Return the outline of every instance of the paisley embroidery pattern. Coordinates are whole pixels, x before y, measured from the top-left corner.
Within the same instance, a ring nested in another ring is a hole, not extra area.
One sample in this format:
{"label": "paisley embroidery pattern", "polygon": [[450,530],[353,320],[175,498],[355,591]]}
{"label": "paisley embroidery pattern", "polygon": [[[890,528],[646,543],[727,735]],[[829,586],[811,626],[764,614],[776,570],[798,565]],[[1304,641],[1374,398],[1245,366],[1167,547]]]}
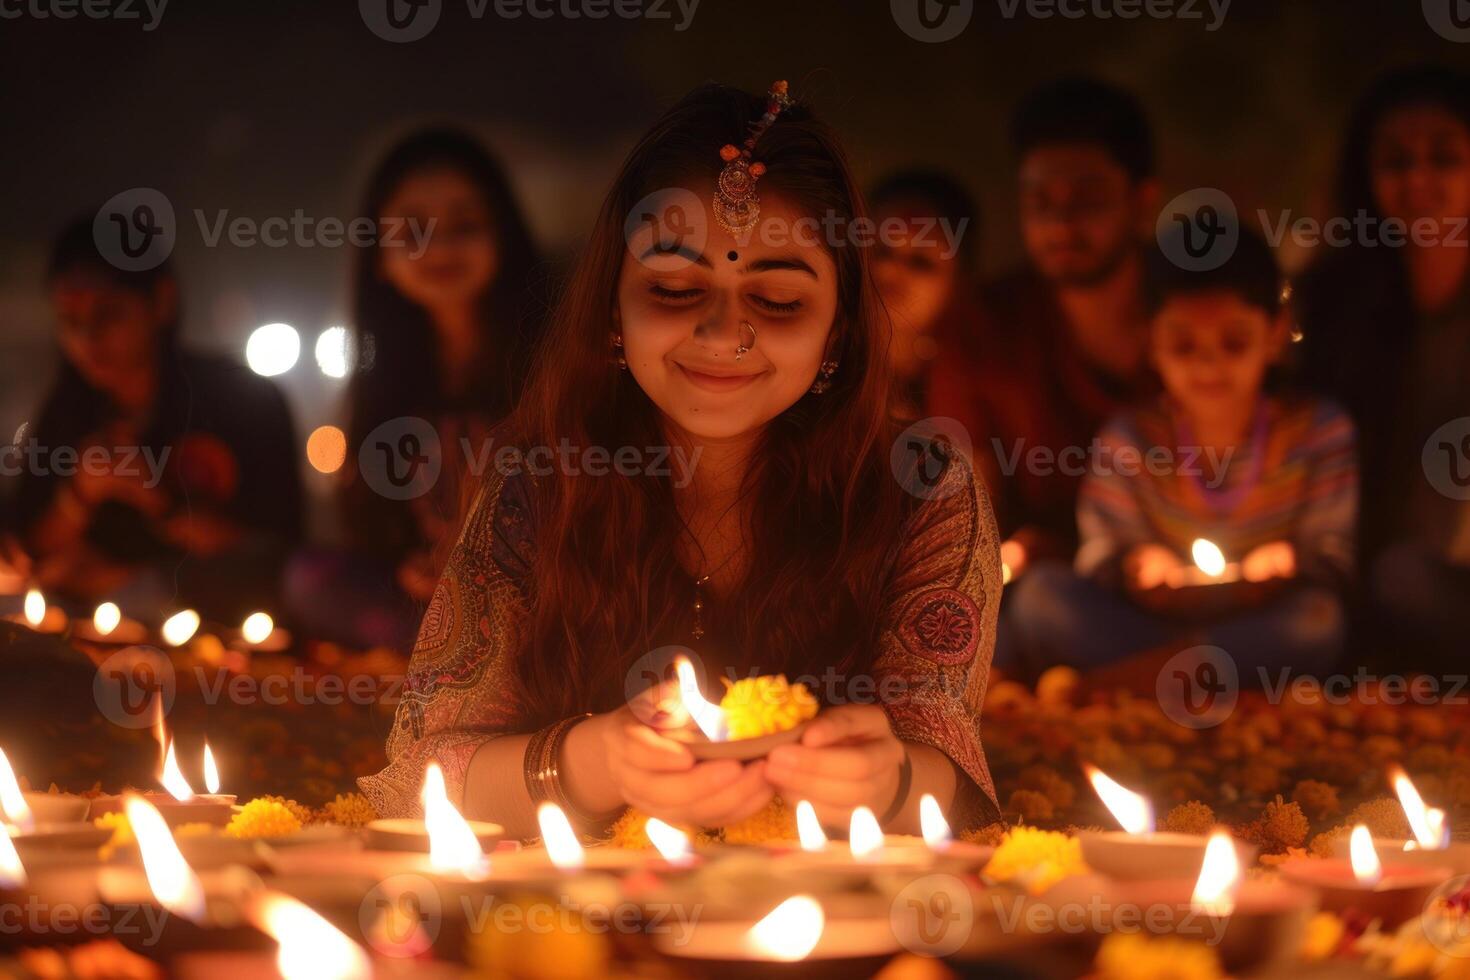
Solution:
{"label": "paisley embroidery pattern", "polygon": [[920,594],[912,600],[902,618],[898,633],[906,648],[915,655],[941,664],[950,665],[965,663],[973,659],[981,636],[980,611],[976,603],[966,594],[953,588],[936,588]]}

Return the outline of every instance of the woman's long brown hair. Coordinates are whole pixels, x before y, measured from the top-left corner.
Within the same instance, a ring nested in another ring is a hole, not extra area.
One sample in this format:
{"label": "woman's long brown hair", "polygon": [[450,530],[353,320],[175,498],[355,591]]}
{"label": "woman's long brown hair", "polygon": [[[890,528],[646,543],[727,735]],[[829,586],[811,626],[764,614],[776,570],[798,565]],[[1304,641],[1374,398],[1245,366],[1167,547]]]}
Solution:
{"label": "woman's long brown hair", "polygon": [[[887,320],[873,290],[862,246],[827,245],[837,265],[839,301],[832,358],[841,363],[829,392],[806,395],[767,426],[743,490],[752,506],[752,548],[745,581],[721,602],[720,621],[750,667],[794,676],[870,668],[878,634],[883,588],[909,501],[889,467]],[[536,557],[530,581],[530,643],[517,660],[518,693],[529,716],[540,724],[588,710],[609,710],[621,703],[624,676],[637,659],[659,645],[677,641],[671,630],[688,619],[693,584],[675,557],[681,526],[669,477],[608,474],[535,479],[533,493]],[[697,89],[666,113],[635,147],[604,202],[589,241],[551,323],[546,343],[510,431],[521,446],[638,447],[667,445],[657,410],[630,374],[615,367],[610,346],[619,275],[625,252],[624,221],[638,200],[661,188],[714,188],[723,144],[738,142],[764,109],[764,99],[718,85]],[[762,138],[755,155],[768,166],[759,189],[820,220],[829,214],[848,223],[866,213],[836,136],[800,106],[787,110]]]}

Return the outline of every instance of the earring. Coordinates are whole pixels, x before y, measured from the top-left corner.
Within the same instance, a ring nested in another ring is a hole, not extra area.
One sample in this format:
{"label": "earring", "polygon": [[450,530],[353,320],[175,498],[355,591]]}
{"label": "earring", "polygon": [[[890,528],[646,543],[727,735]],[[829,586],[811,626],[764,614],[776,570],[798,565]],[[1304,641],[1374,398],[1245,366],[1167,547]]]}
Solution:
{"label": "earring", "polygon": [[741,321],[740,325],[741,331],[749,331],[750,338],[748,343],[741,342],[737,344],[735,351],[735,360],[738,361],[756,345],[756,332],[754,326],[747,321]]}
{"label": "earring", "polygon": [[818,395],[823,394],[831,388],[833,377],[839,366],[838,362],[829,360],[822,363],[818,376],[810,388],[810,393]]}
{"label": "earring", "polygon": [[611,343],[613,351],[615,363],[620,370],[627,371],[628,367],[625,355],[623,342],[621,334],[614,334],[611,339]]}

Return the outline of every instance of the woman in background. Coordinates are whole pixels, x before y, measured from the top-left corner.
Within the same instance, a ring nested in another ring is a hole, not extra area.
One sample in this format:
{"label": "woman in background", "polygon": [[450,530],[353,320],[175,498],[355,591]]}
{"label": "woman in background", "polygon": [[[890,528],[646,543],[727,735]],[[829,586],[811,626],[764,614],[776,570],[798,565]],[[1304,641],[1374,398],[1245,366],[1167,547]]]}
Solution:
{"label": "woman in background", "polygon": [[300,534],[300,494],[290,413],[276,386],[235,362],[189,352],[180,344],[178,283],[167,261],[145,271],[124,271],[111,264],[97,248],[91,217],[72,224],[55,244],[46,278],[62,356],[59,375],[17,448],[34,449],[18,480],[12,518],[15,535],[32,560],[28,570],[44,591],[83,602],[114,600],[131,616],[153,620],[186,604],[213,618],[235,622],[255,608],[276,608],[281,561]]}
{"label": "woman in background", "polygon": [[[539,262],[528,228],[504,170],[473,137],[450,128],[417,132],[391,149],[369,181],[360,214],[374,217],[381,232],[378,241],[357,251],[352,317],[356,332],[356,368],[349,386],[348,462],[340,499],[348,551],[308,553],[293,564],[289,585],[298,617],[317,635],[356,645],[409,648],[419,614],[438,576],[436,552],[461,511],[464,470],[489,458],[488,432],[513,408],[529,366],[540,320],[531,287]],[[395,487],[412,465],[438,478]]]}
{"label": "woman in background", "polygon": [[1305,379],[1349,409],[1358,429],[1363,458],[1373,462],[1363,468],[1359,552],[1381,629],[1371,642],[1381,654],[1412,653],[1418,664],[1464,656],[1460,611],[1470,595],[1470,229],[1470,76],[1445,69],[1417,68],[1385,76],[1370,89],[1354,111],[1342,153],[1336,214],[1354,221],[1365,216],[1366,233],[1342,248],[1330,249],[1309,271],[1297,292],[1304,335],[1302,355]]}

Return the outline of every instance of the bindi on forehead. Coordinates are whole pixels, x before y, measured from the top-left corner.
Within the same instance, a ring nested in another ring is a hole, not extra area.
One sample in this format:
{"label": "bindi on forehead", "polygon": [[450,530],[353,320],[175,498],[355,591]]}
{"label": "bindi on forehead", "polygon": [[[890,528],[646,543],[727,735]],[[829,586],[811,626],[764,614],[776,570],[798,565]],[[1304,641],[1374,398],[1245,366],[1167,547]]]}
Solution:
{"label": "bindi on forehead", "polygon": [[737,250],[731,249],[727,254],[727,260],[733,263],[739,261],[739,254]]}

